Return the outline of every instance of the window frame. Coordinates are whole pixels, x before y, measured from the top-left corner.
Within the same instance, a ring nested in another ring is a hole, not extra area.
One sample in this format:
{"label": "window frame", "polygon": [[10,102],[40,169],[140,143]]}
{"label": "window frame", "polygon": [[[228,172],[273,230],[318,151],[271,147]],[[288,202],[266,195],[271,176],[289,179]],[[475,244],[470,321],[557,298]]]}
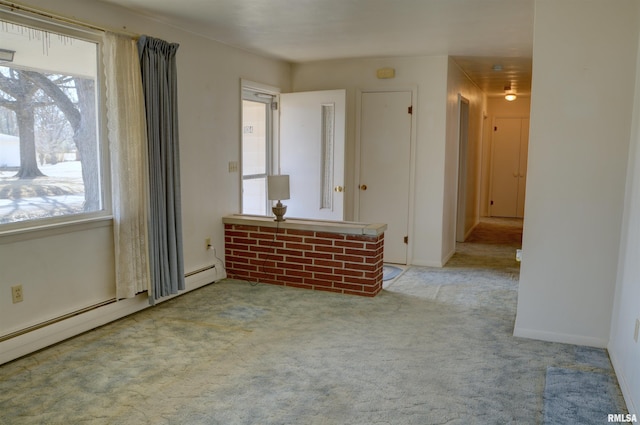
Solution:
{"label": "window frame", "polygon": [[96,130],[99,173],[101,209],[97,211],[55,216],[0,224],[0,243],[6,243],[13,240],[30,239],[40,235],[64,233],[78,230],[84,228],[92,228],[104,221],[113,221],[112,208],[109,149],[106,125],[106,105],[105,98],[106,88],[104,78],[104,67],[102,57],[104,31],[42,16],[23,10],[10,9],[0,4],[0,20],[9,22],[47,32],[58,34],[91,43],[96,44]]}
{"label": "window frame", "polygon": [[[267,106],[266,131],[267,137],[265,159],[265,173],[255,174],[248,175],[248,179],[244,174],[244,164],[240,161],[239,177],[240,183],[240,212],[243,213],[244,209],[244,197],[243,190],[245,180],[265,178],[265,192],[266,190],[266,177],[278,169],[278,135],[279,109],[278,110],[280,89],[266,85],[245,80],[241,80],[240,110],[240,158],[242,159],[244,155],[244,135],[243,102],[244,100],[262,103],[269,105],[276,105],[271,107]],[[265,196],[265,202],[263,215],[269,215],[269,213],[272,202],[268,200],[268,196]]]}

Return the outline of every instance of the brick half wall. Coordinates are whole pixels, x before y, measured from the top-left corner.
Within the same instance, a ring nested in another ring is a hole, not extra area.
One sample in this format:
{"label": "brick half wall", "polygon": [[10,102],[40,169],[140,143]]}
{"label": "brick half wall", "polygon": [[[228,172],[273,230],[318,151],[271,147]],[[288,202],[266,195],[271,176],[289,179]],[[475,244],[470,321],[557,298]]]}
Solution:
{"label": "brick half wall", "polygon": [[372,297],[379,293],[382,289],[384,233],[376,236],[346,234],[248,225],[244,224],[225,224],[225,260],[228,277],[257,282]]}

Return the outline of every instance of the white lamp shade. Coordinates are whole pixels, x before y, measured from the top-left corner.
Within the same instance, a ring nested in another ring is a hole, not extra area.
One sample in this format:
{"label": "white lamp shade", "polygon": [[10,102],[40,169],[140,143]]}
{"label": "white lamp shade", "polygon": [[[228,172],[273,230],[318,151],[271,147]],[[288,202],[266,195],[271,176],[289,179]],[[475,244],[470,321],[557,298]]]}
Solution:
{"label": "white lamp shade", "polygon": [[268,200],[286,200],[290,199],[289,179],[289,175],[271,175],[267,176],[268,192]]}

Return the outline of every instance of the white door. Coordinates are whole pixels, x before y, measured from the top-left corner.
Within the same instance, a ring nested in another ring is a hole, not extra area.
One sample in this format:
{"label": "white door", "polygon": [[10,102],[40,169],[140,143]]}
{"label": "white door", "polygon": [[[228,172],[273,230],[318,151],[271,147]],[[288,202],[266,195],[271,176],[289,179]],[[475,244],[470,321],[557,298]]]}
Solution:
{"label": "white door", "polygon": [[346,90],[332,90],[327,91],[290,93],[280,95],[280,174],[290,174],[290,199],[283,202],[288,207],[286,217],[308,218],[340,221],[344,219],[344,165],[345,141]]}
{"label": "white door", "polygon": [[492,150],[490,215],[500,217],[524,217],[524,204],[526,184],[526,171],[528,140],[528,119],[516,118],[496,118],[494,125],[494,133]]}
{"label": "white door", "polygon": [[384,262],[407,264],[407,249],[410,176],[411,129],[412,123],[410,109],[412,102],[412,91],[401,92],[363,92],[361,98],[358,200],[358,220],[367,223],[386,223],[388,227],[385,235]]}

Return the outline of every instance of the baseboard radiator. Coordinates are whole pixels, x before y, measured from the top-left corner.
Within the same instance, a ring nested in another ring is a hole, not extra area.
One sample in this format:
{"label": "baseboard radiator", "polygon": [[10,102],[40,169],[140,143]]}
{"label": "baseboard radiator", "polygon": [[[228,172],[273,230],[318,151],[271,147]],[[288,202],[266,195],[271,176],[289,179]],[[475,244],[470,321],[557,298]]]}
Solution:
{"label": "baseboard radiator", "polygon": [[[113,298],[81,309],[40,323],[2,336],[0,336],[0,343],[11,339],[34,331],[54,324],[88,312],[117,302],[116,298]],[[191,272],[185,273],[185,279],[187,278],[216,268],[216,264],[212,264]]]}

